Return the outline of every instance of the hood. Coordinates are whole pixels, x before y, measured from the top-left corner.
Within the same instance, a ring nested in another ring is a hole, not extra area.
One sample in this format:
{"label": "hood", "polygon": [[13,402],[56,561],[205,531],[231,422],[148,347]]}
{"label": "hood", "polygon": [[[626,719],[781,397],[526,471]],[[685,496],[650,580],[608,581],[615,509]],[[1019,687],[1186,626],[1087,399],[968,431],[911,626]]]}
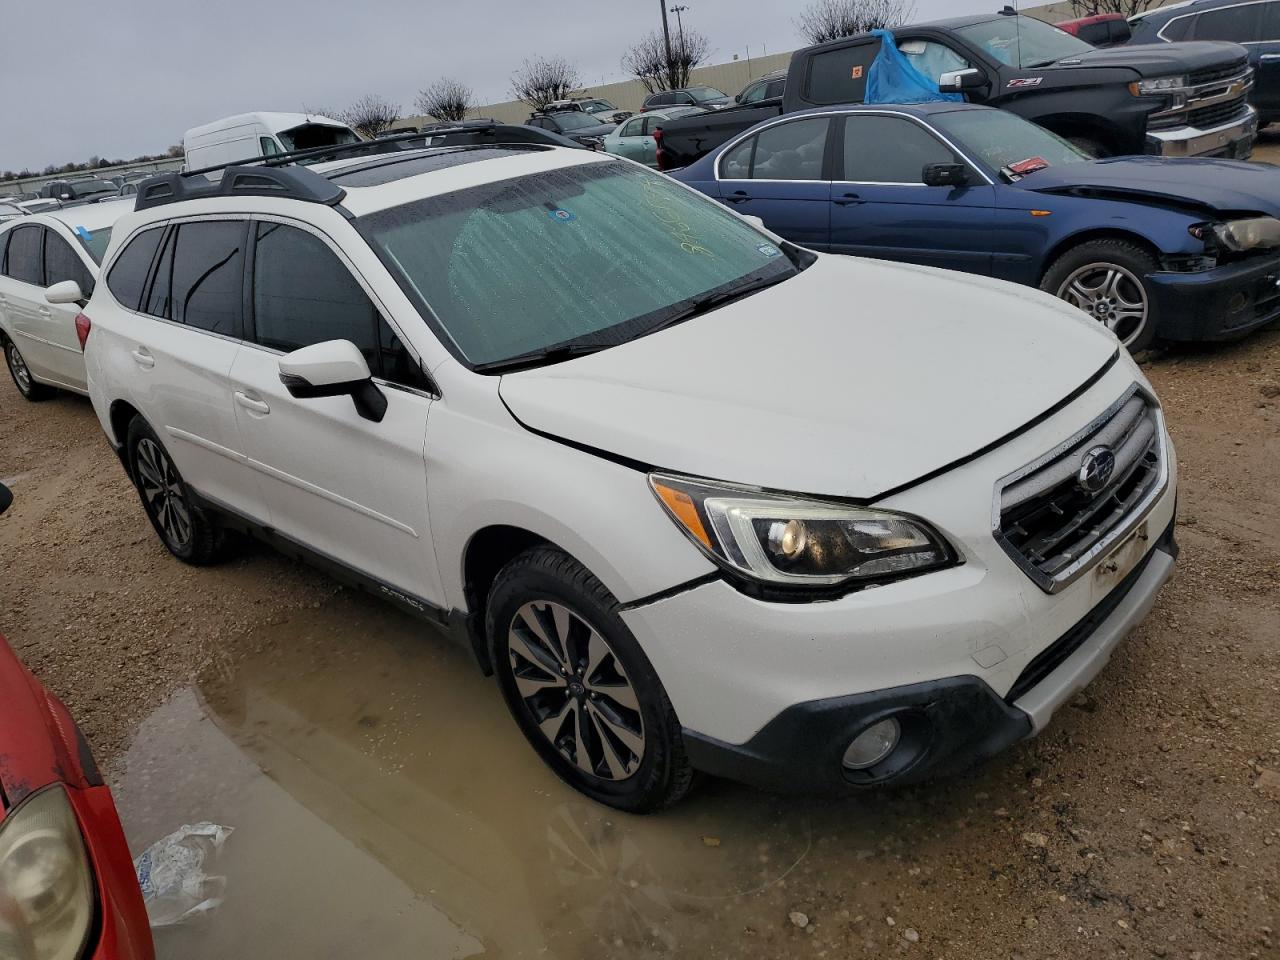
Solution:
{"label": "hood", "polygon": [[958,273],[834,256],[824,256],[793,279],[667,330],[586,357],[502,377],[499,392],[515,417],[531,429],[661,468],[709,478],[809,494],[870,499],[974,453],[1050,410],[1100,370],[1117,350],[1116,340],[1082,314],[1036,290]]}
{"label": "hood", "polygon": [[588,137],[603,137],[617,130],[618,124],[614,123],[598,123],[596,126],[576,129],[565,133],[565,135],[571,138]]}
{"label": "hood", "polygon": [[1022,189],[1045,193],[1083,193],[1115,199],[1167,200],[1180,207],[1191,205],[1213,212],[1258,212],[1280,217],[1280,166],[1207,158],[1172,160],[1139,156],[1107,159],[1044,169],[1028,176],[1016,185]]}
{"label": "hood", "polygon": [[79,786],[87,785],[83,770],[92,767],[92,760],[86,755],[83,766],[79,756],[83,742],[65,709],[24,667],[2,637],[0,637],[0,790],[3,794],[4,806],[0,811],[14,806],[31,793],[51,783],[60,781]]}
{"label": "hood", "polygon": [[1239,62],[1242,67],[1247,63],[1248,51],[1236,43],[1213,41],[1191,41],[1174,43],[1128,45],[1097,49],[1060,60],[1051,66],[1055,69],[1080,69],[1113,67],[1130,69],[1145,78],[1182,74],[1227,67]]}

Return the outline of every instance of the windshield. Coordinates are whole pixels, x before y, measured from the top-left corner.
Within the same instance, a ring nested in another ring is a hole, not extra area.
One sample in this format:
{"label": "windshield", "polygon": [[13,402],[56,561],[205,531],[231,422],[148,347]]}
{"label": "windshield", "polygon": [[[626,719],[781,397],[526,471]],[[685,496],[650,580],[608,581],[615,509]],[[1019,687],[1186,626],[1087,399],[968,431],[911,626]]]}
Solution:
{"label": "windshield", "polygon": [[325,147],[359,142],[359,138],[351,129],[319,124],[305,124],[277,134],[278,138],[287,151],[301,150],[319,147]]}
{"label": "windshield", "polygon": [[600,122],[588,114],[580,112],[564,112],[551,115],[562,130],[575,130],[599,126]]}
{"label": "windshield", "polygon": [[115,192],[118,188],[112,184],[104,181],[97,180],[72,182],[69,186],[70,191],[74,196],[81,197],[104,192]]}
{"label": "windshield", "polygon": [[486,364],[569,343],[618,344],[642,335],[688,309],[691,302],[742,282],[786,279],[798,272],[794,264],[762,234],[723,208],[664,177],[628,163],[591,163],[484,185],[363,216],[357,226],[423,316],[433,316],[470,364]]}
{"label": "windshield", "polygon": [[719,99],[728,99],[727,95],[721,91],[714,88],[704,86],[687,88],[687,92],[693,97],[695,101],[702,102]]}
{"label": "windshield", "polygon": [[936,114],[932,118],[937,127],[972,156],[982,160],[996,171],[1027,160],[1041,159],[1051,166],[1061,166],[1091,161],[1090,157],[1069,142],[1022,118],[1003,110],[984,109],[980,110],[959,110]]}
{"label": "windshield", "polygon": [[96,263],[100,265],[107,248],[110,239],[112,228],[108,226],[90,231],[81,226],[74,226],[73,230],[80,242]]}
{"label": "windshield", "polygon": [[603,99],[586,101],[583,105],[586,110],[592,112],[597,112],[617,109],[614,105],[608,101]]}
{"label": "windshield", "polygon": [[960,28],[956,32],[972,44],[1005,64],[1019,68],[1029,68],[1048,65],[1066,57],[1076,56],[1092,51],[1093,47],[1086,42],[1042,21],[1022,16],[1001,16],[995,19]]}

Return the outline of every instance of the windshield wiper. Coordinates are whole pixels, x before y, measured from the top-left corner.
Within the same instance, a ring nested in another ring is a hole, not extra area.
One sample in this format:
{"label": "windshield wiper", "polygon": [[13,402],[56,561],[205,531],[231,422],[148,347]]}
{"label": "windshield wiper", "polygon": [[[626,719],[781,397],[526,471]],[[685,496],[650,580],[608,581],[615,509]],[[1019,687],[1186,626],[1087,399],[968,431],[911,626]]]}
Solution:
{"label": "windshield wiper", "polygon": [[591,343],[572,343],[542,348],[499,360],[483,362],[472,366],[474,372],[506,372],[551,364],[601,351],[616,344],[593,342]]}
{"label": "windshield wiper", "polygon": [[755,280],[693,300],[688,307],[666,318],[647,329],[643,335],[647,335],[663,330],[760,291],[789,279],[795,274],[784,275]]}

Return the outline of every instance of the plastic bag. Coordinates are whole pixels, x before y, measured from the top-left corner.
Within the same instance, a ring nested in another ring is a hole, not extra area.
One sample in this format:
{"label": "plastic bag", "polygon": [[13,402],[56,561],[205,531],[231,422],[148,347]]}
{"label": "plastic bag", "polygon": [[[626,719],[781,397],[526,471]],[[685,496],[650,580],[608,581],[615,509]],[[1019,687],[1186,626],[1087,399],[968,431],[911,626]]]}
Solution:
{"label": "plastic bag", "polygon": [[964,101],[963,94],[943,94],[935,81],[931,80],[914,67],[898,48],[892,32],[885,30],[874,30],[870,32],[881,39],[881,47],[868,72],[864,102],[870,104],[916,103],[938,101]]}
{"label": "plastic bag", "polygon": [[226,885],[225,877],[207,875],[206,866],[217,854],[233,828],[205,822],[184,826],[155,843],[134,860],[134,866],[152,928],[170,926],[211,911],[222,902]]}

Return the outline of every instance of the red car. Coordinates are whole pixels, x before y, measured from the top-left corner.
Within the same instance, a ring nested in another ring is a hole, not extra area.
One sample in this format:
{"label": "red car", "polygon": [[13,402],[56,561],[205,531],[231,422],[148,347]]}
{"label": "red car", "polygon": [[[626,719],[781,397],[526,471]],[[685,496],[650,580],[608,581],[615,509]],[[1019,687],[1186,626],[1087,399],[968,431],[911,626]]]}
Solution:
{"label": "red car", "polygon": [[[109,789],[105,785],[84,738],[63,705],[30,674],[0,636],[0,958],[20,960],[154,960],[154,950],[149,923],[128,848]],[[12,502],[10,492],[0,484],[0,513]]]}
{"label": "red car", "polygon": [[1121,45],[1127,42],[1132,36],[1131,28],[1124,16],[1118,13],[1095,15],[1056,23],[1055,26],[1097,47],[1105,47]]}

